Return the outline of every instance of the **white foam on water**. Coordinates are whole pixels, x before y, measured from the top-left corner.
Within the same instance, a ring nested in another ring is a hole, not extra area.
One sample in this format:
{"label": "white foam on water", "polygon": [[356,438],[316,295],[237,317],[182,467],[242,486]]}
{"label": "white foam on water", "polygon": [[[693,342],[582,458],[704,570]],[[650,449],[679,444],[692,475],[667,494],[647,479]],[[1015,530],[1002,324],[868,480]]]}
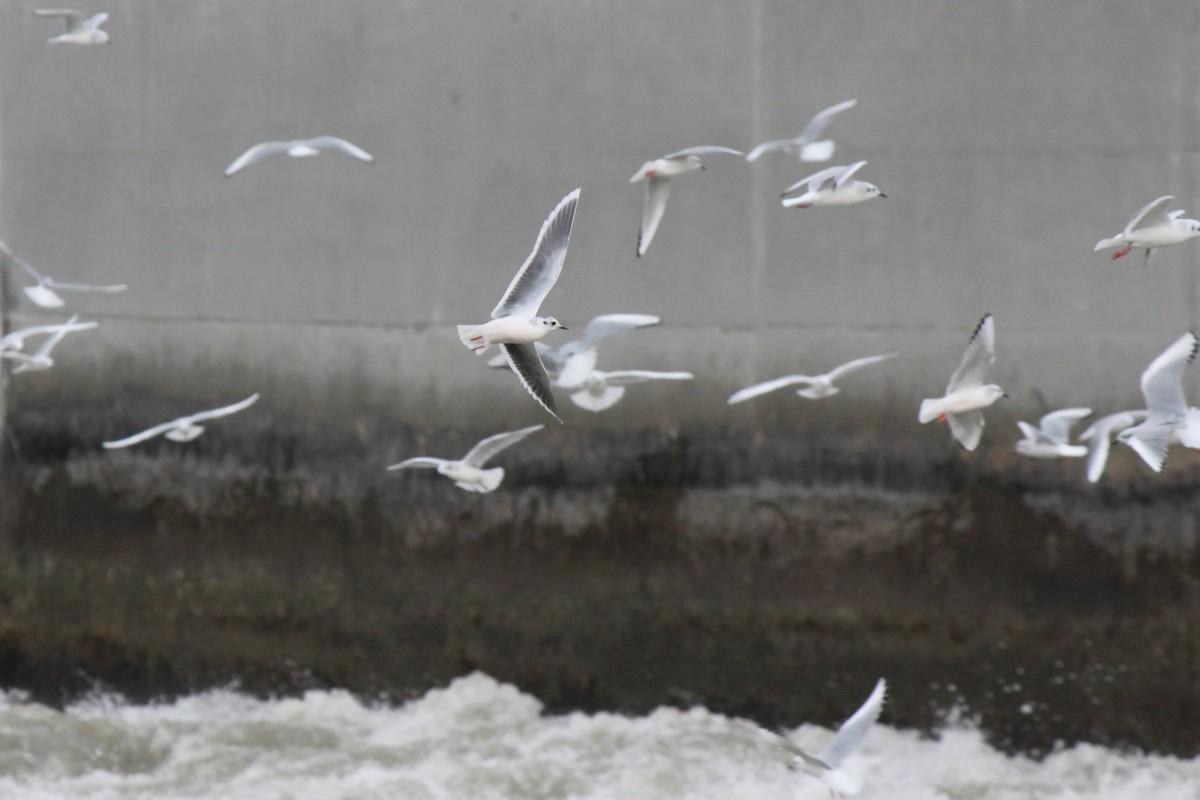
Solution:
{"label": "white foam on water", "polygon": [[[17,694],[0,695],[0,797],[27,800],[185,800],[430,800],[512,798],[527,800],[611,800],[717,798],[732,800],[827,800],[829,791],[814,778],[790,769],[782,752],[750,722],[705,711],[661,708],[643,717],[579,713],[545,716],[537,699],[477,672],[402,706],[369,706],[343,691],[311,691],[299,698],[263,701],[226,690],[212,691],[163,704],[135,705],[104,695],[74,704],[62,713],[25,701]],[[1063,749],[1040,761],[1001,754],[987,745],[980,730],[961,724],[950,725],[936,740],[877,724],[847,767],[865,775],[864,799],[911,800],[1196,800],[1200,795],[1200,760],[1127,753],[1087,744]],[[799,742],[819,748],[829,731],[804,725],[794,734]]]}

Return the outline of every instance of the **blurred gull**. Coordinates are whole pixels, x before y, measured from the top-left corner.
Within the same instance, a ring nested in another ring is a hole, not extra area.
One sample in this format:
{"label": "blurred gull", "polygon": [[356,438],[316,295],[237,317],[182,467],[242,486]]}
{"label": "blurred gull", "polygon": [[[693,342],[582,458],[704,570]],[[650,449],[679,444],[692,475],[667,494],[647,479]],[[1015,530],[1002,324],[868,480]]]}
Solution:
{"label": "blurred gull", "polygon": [[251,147],[228,166],[224,173],[227,178],[243,169],[272,155],[283,153],[296,158],[318,156],[322,150],[332,150],[344,153],[364,162],[370,162],[374,160],[370,154],[346,140],[332,136],[321,136],[305,140],[275,141],[264,142]]}
{"label": "blurred gull", "polygon": [[75,44],[86,45],[110,43],[110,35],[99,27],[110,17],[108,13],[102,12],[85,19],[83,12],[67,9],[37,9],[32,12],[38,17],[57,17],[64,20],[67,32],[47,40],[52,44]]}
{"label": "blurred gull", "polygon": [[1178,442],[1190,448],[1200,448],[1200,409],[1188,409],[1182,385],[1185,368],[1194,360],[1200,342],[1194,333],[1189,332],[1178,339],[1157,357],[1142,374],[1141,385],[1148,413],[1146,419],[1136,426],[1127,427],[1118,434],[1118,439],[1132,447],[1155,472],[1161,472],[1165,464],[1169,443]]}
{"label": "blurred gull", "polygon": [[640,258],[648,249],[653,239],[665,210],[669,194],[669,178],[705,168],[700,155],[721,153],[736,155],[744,155],[739,151],[719,146],[698,146],[681,150],[647,162],[630,179],[630,183],[645,179],[646,183],[644,208],[636,252]]}
{"label": "blurred gull", "polygon": [[859,746],[880,715],[886,694],[886,681],[881,678],[864,704],[847,720],[843,723],[834,736],[818,754],[812,754],[802,749],[785,733],[776,734],[785,749],[800,760],[798,764],[817,776],[834,793],[841,795],[854,795],[859,793],[863,786],[863,778],[842,769],[842,764]]}
{"label": "blurred gull", "polygon": [[97,327],[98,323],[93,321],[85,322],[76,322],[77,315],[66,323],[41,325],[32,326],[13,331],[0,338],[0,352],[7,351],[20,351],[24,349],[26,339],[33,336],[52,334],[62,331],[71,332],[91,329]]}
{"label": "blurred gull", "polygon": [[1133,247],[1145,247],[1145,263],[1149,261],[1153,248],[1178,244],[1200,235],[1200,221],[1181,218],[1183,210],[1167,211],[1166,207],[1175,197],[1168,195],[1157,198],[1138,211],[1130,220],[1122,232],[1113,237],[1100,240],[1094,247],[1094,251],[1124,245],[1111,255],[1113,259],[1118,259],[1129,253]]}
{"label": "blurred gull", "polygon": [[0,348],[0,357],[18,362],[11,372],[16,374],[28,371],[40,371],[49,369],[53,366],[54,362],[50,355],[52,351],[68,333],[97,327],[97,322],[83,323],[78,323],[78,314],[70,318],[65,325],[51,326],[56,329],[42,344],[38,350],[30,355],[18,350]]}
{"label": "blurred gull", "polygon": [[431,457],[416,457],[388,466],[388,471],[410,468],[435,468],[439,473],[453,480],[458,487],[470,492],[485,493],[494,491],[502,482],[505,472],[503,468],[482,469],[485,463],[500,452],[534,432],[544,428],[541,424],[494,435],[481,440],[460,460],[450,460]]}
{"label": "blurred gull", "polygon": [[[887,197],[874,185],[864,181],[852,180],[853,175],[868,162],[861,161],[847,166],[835,166],[822,170],[799,181],[784,191],[782,205],[787,208],[806,208],[825,205],[843,205],[859,203],[875,197]],[[794,197],[787,196],[803,187],[806,191]]]}
{"label": "blurred gull", "polygon": [[552,330],[565,328],[553,317],[537,315],[539,308],[561,273],[566,254],[580,191],[576,189],[563,198],[543,224],[531,254],[512,280],[500,301],[492,312],[490,321],[480,325],[457,325],[457,331],[460,339],[466,347],[481,355],[489,344],[500,344],[509,364],[531,396],[559,421],[548,375],[533,344]]}
{"label": "blurred gull", "polygon": [[1081,457],[1089,452],[1086,446],[1069,444],[1070,429],[1073,424],[1092,414],[1091,408],[1069,408],[1048,413],[1041,418],[1037,427],[1023,421],[1016,422],[1024,437],[1015,444],[1016,453],[1036,458]]}
{"label": "blurred gull", "polygon": [[[557,348],[553,348],[541,341],[535,343],[535,347],[548,374],[555,378],[573,360],[582,354],[595,351],[600,341],[612,334],[661,324],[661,318],[653,315],[630,313],[612,313],[595,317],[587,323],[579,337],[562,345]],[[488,366],[495,368],[508,368],[507,358],[501,353],[487,361]]]}
{"label": "blurred gull", "polygon": [[923,424],[936,420],[948,422],[953,436],[966,450],[973,451],[978,446],[985,422],[981,409],[986,408],[1005,395],[999,385],[983,383],[985,369],[995,360],[995,334],[992,314],[985,314],[972,335],[959,366],[952,375],[942,398],[924,399],[920,405],[918,419]]}
{"label": "blurred gull", "polygon": [[233,414],[249,407],[259,399],[260,394],[256,393],[245,399],[230,405],[185,416],[156,426],[123,439],[103,442],[102,446],[107,449],[123,448],[149,439],[161,435],[170,440],[180,442],[191,441],[203,433],[205,427],[197,424],[197,422]]}
{"label": "blurred gull", "polygon": [[1129,410],[1108,415],[1096,420],[1079,435],[1079,441],[1090,441],[1087,472],[1087,480],[1092,483],[1098,482],[1105,469],[1112,441],[1116,438],[1117,434],[1145,419],[1149,412],[1145,410]]}
{"label": "blurred gull", "polygon": [[[659,380],[692,380],[695,376],[689,372],[665,372],[638,370],[601,371],[594,369],[595,351],[590,351],[590,359],[594,367],[582,372],[579,367],[562,373],[555,385],[571,391],[570,398],[577,406],[593,412],[600,412],[616,404],[624,396],[627,385]],[[572,360],[588,360],[589,354],[581,354]]]}
{"label": "blurred gull", "polygon": [[765,153],[772,152],[782,152],[806,162],[816,162],[827,161],[833,154],[835,145],[832,139],[818,140],[835,115],[856,105],[857,99],[851,99],[822,110],[811,119],[801,134],[794,138],[770,141],[760,144],[748,153],[745,159],[751,163]]}
{"label": "blurred gull", "polygon": [[801,383],[808,384],[805,388],[798,389],[796,394],[807,399],[816,400],[827,398],[840,392],[840,388],[833,385],[834,381],[846,374],[872,364],[878,363],[895,357],[899,353],[891,353],[860,358],[843,364],[824,374],[815,376],[799,375],[790,375],[754,385],[740,390],[729,397],[727,403],[731,405],[768,393],[787,386]]}
{"label": "blurred gull", "polygon": [[26,261],[14,257],[15,261],[36,281],[35,285],[22,287],[24,294],[39,307],[50,309],[60,308],[65,305],[65,300],[54,290],[63,291],[113,293],[128,290],[128,284],[96,285],[58,281],[39,272]]}

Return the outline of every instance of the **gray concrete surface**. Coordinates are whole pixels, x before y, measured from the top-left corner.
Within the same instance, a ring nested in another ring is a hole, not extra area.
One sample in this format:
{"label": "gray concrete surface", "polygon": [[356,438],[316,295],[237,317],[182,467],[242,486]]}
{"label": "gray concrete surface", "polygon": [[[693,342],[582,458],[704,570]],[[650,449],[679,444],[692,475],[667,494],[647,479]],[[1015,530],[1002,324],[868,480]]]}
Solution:
{"label": "gray concrete surface", "polygon": [[[864,2],[641,3],[637,2],[126,2],[86,5],[110,10],[111,47],[47,46],[57,26],[23,2],[0,6],[0,232],[19,253],[56,278],[132,284],[124,296],[74,297],[69,309],[103,320],[97,335],[73,338],[61,349],[66,368],[13,383],[13,404],[38,404],[81,388],[104,398],[144,392],[207,403],[261,389],[264,408],[316,414],[370,412],[451,423],[485,404],[518,423],[542,418],[514,382],[489,373],[454,340],[453,324],[483,319],[524,257],[545,214],[572,187],[584,189],[567,266],[545,309],[570,325],[611,310],[661,314],[663,329],[613,344],[601,367],[695,370],[695,387],[648,387],[602,418],[569,411],[572,424],[680,421],[745,426],[763,425],[763,410],[724,407],[723,398],[741,384],[899,347],[904,357],[853,383],[858,402],[894,407],[897,430],[942,441],[909,425],[920,397],[940,391],[972,327],[986,310],[996,313],[1000,351],[995,373],[1014,398],[997,418],[1035,414],[1048,405],[1089,404],[1102,411],[1138,403],[1137,376],[1155,353],[1198,321],[1200,244],[1163,250],[1147,271],[1134,257],[1115,263],[1090,249],[1146,201],[1167,192],[1196,214],[1200,10],[1190,3]],[[646,158],[702,142],[739,147],[797,132],[814,111],[850,96],[861,100],[829,130],[839,144],[833,163],[869,159],[864,171],[890,198],[851,208],[786,211],[777,204],[779,191],[814,168],[777,155],[754,164],[714,156],[707,171],[677,180],[659,235],[645,259],[633,256],[643,189],[626,181]],[[322,134],[342,135],[377,156],[371,166],[332,156],[300,162],[276,158],[226,180],[223,167],[258,140]],[[12,312],[17,323],[50,315],[24,304]]]}

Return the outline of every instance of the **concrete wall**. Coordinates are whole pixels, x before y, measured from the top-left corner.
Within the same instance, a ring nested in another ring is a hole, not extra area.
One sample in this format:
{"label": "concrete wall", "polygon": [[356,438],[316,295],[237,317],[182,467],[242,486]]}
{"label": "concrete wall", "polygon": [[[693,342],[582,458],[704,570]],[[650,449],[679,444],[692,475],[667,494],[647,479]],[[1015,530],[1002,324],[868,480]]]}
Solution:
{"label": "concrete wall", "polygon": [[[74,392],[111,400],[145,392],[200,406],[263,391],[265,407],[308,415],[351,411],[454,423],[487,407],[491,416],[526,424],[544,417],[510,377],[491,373],[457,344],[452,325],[484,318],[528,251],[544,216],[569,189],[584,189],[566,269],[544,309],[571,326],[611,310],[657,313],[667,324],[606,347],[601,368],[693,369],[695,386],[643,386],[599,424],[686,421],[738,425],[852,425],[850,405],[797,415],[791,395],[728,409],[722,401],[738,386],[788,372],[822,370],[846,358],[899,348],[903,358],[852,379],[857,402],[884,407],[898,429],[942,445],[944,437],[912,423],[918,399],[941,390],[979,316],[995,312],[1000,350],[995,375],[1014,397],[999,420],[1069,403],[1110,410],[1140,403],[1136,376],[1155,354],[1198,321],[1200,244],[1163,250],[1149,269],[1090,250],[1146,201],[1167,192],[1196,215],[1200,9],[1184,2],[794,2],[448,2],[229,0],[88,3],[85,9],[110,11],[110,47],[48,46],[58,23],[32,16],[33,2],[0,5],[0,233],[19,254],[58,279],[132,284],[123,296],[74,296],[69,309],[102,321],[101,330],[66,341],[59,369],[13,382],[13,405],[42,404]],[[645,259],[633,256],[643,190],[627,180],[646,158],[700,143],[738,147],[797,133],[813,112],[851,96],[861,103],[834,122],[835,163],[869,159],[863,174],[890,197],[852,208],[787,211],[778,205],[778,192],[814,168],[777,155],[756,162],[713,156],[707,171],[678,179],[658,235]],[[377,156],[370,166],[332,155],[303,162],[277,158],[226,180],[221,170],[260,139],[342,135]],[[14,325],[49,316],[25,303],[14,310]],[[572,406],[568,424],[598,423]]]}

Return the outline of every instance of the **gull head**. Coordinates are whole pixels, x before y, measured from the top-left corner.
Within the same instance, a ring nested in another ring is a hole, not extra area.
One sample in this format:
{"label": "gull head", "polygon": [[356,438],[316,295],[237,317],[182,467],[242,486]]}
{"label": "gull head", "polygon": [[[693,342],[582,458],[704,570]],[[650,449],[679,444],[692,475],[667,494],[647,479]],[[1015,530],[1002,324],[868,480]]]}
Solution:
{"label": "gull head", "polygon": [[699,156],[694,154],[690,154],[685,157],[685,163],[694,169],[705,169],[705,168]]}
{"label": "gull head", "polygon": [[1178,222],[1183,224],[1186,231],[1193,237],[1200,236],[1200,221],[1191,219],[1182,219]]}
{"label": "gull head", "polygon": [[570,330],[553,317],[545,316],[541,316],[539,317],[535,317],[533,321],[536,325],[540,325],[550,330],[557,329],[567,331],[565,330]]}
{"label": "gull head", "polygon": [[985,397],[990,404],[1001,398],[1007,398],[1008,396],[1000,386],[995,384],[987,384],[982,387]]}
{"label": "gull head", "polygon": [[863,192],[869,197],[872,196],[876,196],[887,199],[887,195],[883,193],[873,184],[865,182],[859,182]]}

